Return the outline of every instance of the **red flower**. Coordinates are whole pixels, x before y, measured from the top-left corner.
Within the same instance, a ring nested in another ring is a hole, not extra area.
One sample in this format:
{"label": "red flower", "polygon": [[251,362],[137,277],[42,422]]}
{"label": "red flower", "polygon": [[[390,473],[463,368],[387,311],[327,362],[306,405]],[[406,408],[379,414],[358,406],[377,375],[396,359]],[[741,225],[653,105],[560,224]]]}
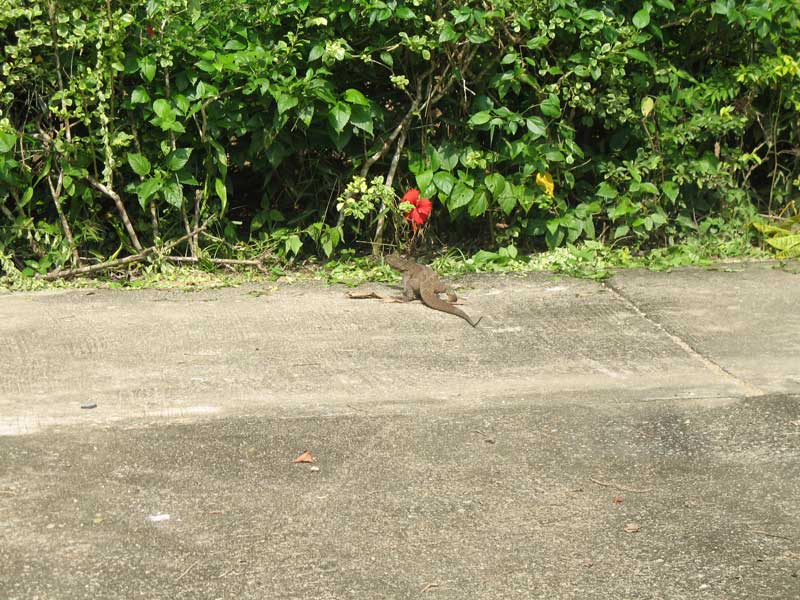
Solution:
{"label": "red flower", "polygon": [[405,218],[412,223],[412,228],[416,231],[418,226],[423,225],[429,217],[432,211],[432,202],[428,199],[420,196],[420,192],[416,189],[412,188],[404,194],[402,201],[411,204],[414,208],[405,215]]}

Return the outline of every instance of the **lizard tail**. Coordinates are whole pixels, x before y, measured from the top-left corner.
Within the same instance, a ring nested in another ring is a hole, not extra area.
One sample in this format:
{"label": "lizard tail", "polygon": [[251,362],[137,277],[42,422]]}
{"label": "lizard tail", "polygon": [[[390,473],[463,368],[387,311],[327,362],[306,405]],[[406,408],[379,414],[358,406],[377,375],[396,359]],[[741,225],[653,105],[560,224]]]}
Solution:
{"label": "lizard tail", "polygon": [[420,290],[420,297],[424,304],[430,308],[458,316],[468,322],[472,327],[476,327],[483,317],[479,317],[477,321],[473,321],[465,312],[441,299],[434,291],[427,286],[423,286]]}

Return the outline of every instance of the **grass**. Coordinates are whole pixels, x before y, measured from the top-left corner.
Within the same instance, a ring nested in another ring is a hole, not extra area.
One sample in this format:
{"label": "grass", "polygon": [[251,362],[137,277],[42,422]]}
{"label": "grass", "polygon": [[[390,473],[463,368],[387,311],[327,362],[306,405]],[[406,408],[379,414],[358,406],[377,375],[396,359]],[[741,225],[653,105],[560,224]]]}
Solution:
{"label": "grass", "polygon": [[[681,243],[645,251],[633,251],[627,247],[613,248],[593,240],[545,252],[523,255],[511,246],[494,251],[481,250],[469,256],[456,249],[426,258],[439,273],[451,277],[469,273],[551,272],[576,277],[600,280],[610,277],[616,269],[641,268],[662,271],[685,266],[713,266],[723,260],[764,260],[774,258],[769,252],[753,245],[750,233],[746,231],[738,232],[729,230],[721,232],[709,231]],[[179,266],[166,262],[143,263],[130,270],[107,273],[99,277],[46,282],[24,276],[9,267],[10,261],[0,256],[0,270],[6,268],[7,274],[0,278],[0,291],[26,291],[71,288],[145,289],[175,289],[189,291],[279,280],[284,283],[312,279],[354,287],[366,282],[395,282],[399,277],[392,269],[367,256],[357,256],[353,250],[343,250],[337,259],[321,263],[312,258],[300,265],[274,265],[267,275],[255,269],[226,270],[209,265],[204,268]]]}

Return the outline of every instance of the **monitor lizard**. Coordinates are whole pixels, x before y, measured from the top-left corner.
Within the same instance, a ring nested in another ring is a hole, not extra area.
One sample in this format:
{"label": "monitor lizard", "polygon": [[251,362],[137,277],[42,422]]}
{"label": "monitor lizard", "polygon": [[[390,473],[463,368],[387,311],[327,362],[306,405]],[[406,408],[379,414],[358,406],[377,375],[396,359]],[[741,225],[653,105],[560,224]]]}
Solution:
{"label": "monitor lizard", "polygon": [[[458,316],[467,321],[472,327],[476,327],[482,317],[475,322],[464,312],[451,304],[457,301],[457,297],[448,284],[441,280],[439,276],[430,266],[419,264],[412,260],[403,258],[398,254],[394,253],[386,256],[386,262],[393,268],[403,273],[403,299],[407,302],[419,297],[424,304],[430,308]],[[442,293],[446,294],[449,302],[445,302],[438,296]]]}

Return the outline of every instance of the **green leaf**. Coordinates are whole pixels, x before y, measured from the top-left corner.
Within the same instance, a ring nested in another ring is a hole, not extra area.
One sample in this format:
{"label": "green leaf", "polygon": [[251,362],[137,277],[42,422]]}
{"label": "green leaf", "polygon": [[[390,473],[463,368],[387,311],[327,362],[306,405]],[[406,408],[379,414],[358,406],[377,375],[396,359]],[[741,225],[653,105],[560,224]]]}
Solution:
{"label": "green leaf", "polygon": [[676,200],[679,193],[679,186],[675,182],[671,181],[665,181],[661,186],[662,191],[673,204]]}
{"label": "green leaf", "polygon": [[149,174],[151,169],[150,161],[143,155],[136,153],[128,153],[127,158],[128,162],[135,173],[141,177],[143,177]]}
{"label": "green leaf", "polygon": [[496,200],[506,189],[507,183],[504,177],[498,173],[494,173],[485,177],[484,183],[491,193]]}
{"label": "green leaf", "polygon": [[474,190],[465,183],[463,182],[458,182],[454,188],[448,202],[448,210],[453,211],[466,205],[471,202],[474,196]]}
{"label": "green leaf", "polygon": [[639,184],[639,191],[644,192],[650,194],[656,195],[659,193],[657,187],[653,184],[649,182],[643,182]]}
{"label": "green leaf", "polygon": [[645,118],[649,116],[652,112],[655,106],[655,101],[652,96],[647,96],[642,99],[641,104],[641,113]]}
{"label": "green leaf", "polygon": [[150,102],[150,96],[143,86],[138,86],[132,91],[131,96],[131,102],[134,104],[142,104]]}
{"label": "green leaf", "polygon": [[546,136],[547,128],[544,120],[537,116],[533,116],[526,119],[526,126],[529,131],[533,134],[533,139]]}
{"label": "green leaf", "polygon": [[163,182],[160,178],[151,178],[143,180],[136,188],[136,191],[141,208],[145,209],[147,201],[152,196],[161,189]]}
{"label": "green leaf", "polygon": [[485,189],[479,189],[474,195],[468,207],[468,213],[472,218],[478,217],[484,214],[488,207],[488,195]]}
{"label": "green leaf", "polygon": [[632,48],[625,51],[625,55],[638,61],[643,62],[650,63],[651,59],[646,53],[636,48]]}
{"label": "green leaf", "polygon": [[564,162],[565,158],[564,154],[558,150],[551,150],[545,153],[545,157],[548,162]]}
{"label": "green leaf", "polygon": [[317,44],[311,48],[309,54],[308,61],[311,62],[318,60],[319,58],[323,56],[325,50],[323,45]]}
{"label": "green leaf", "polygon": [[561,116],[560,100],[555,94],[551,94],[546,100],[542,102],[540,107],[543,114],[548,117],[557,118]]}
{"label": "green leaf", "polygon": [[513,188],[509,185],[506,185],[505,191],[498,196],[494,196],[496,201],[505,214],[510,214],[513,210],[517,203],[517,199],[513,192]]}
{"label": "green leaf", "polygon": [[354,126],[366,132],[371,135],[373,134],[373,121],[371,112],[369,108],[361,105],[354,105],[351,112],[350,121]]}
{"label": "green leaf", "polygon": [[484,124],[488,122],[492,119],[492,114],[488,111],[482,111],[472,115],[468,122],[469,125],[474,126],[479,126]]}
{"label": "green leaf", "polygon": [[416,15],[411,9],[405,6],[399,6],[395,11],[396,16],[400,19],[407,20],[414,19]]}
{"label": "green leaf", "polygon": [[180,208],[183,202],[183,190],[181,185],[177,182],[171,182],[163,185],[163,193],[165,201],[173,207]]}
{"label": "green leaf", "polygon": [[227,189],[224,181],[220,178],[215,178],[215,182],[214,182],[216,194],[220,198],[221,204],[221,208],[220,213],[224,214],[226,209],[227,203]]}
{"label": "green leaf", "polygon": [[298,105],[299,99],[293,95],[280,93],[277,99],[277,105],[278,113],[282,114],[294,107]]}
{"label": "green leaf", "polygon": [[185,115],[191,106],[190,102],[186,96],[182,94],[174,94],[171,99],[178,113]]}
{"label": "green leaf", "polygon": [[603,198],[608,199],[612,199],[618,197],[618,191],[605,181],[598,186],[597,195]]}
{"label": "green leaf", "polygon": [[314,104],[306,104],[297,111],[297,115],[300,120],[304,123],[306,127],[310,126],[315,110]]}
{"label": "green leaf", "polygon": [[166,162],[167,168],[173,171],[177,171],[183,168],[188,161],[192,151],[192,148],[179,148],[169,154]]}
{"label": "green leaf", "polygon": [[142,75],[148,82],[152,82],[155,76],[156,72],[156,62],[155,57],[150,56],[146,56],[139,59],[138,62],[139,69]]}
{"label": "green leaf", "polygon": [[329,110],[329,121],[334,130],[338,133],[342,132],[350,119],[351,112],[351,108],[348,104],[341,102],[336,102]]}
{"label": "green leaf", "polygon": [[460,156],[460,149],[456,146],[448,143],[441,147],[438,152],[440,158],[441,168],[451,172],[458,164]]}
{"label": "green leaf", "polygon": [[779,250],[786,251],[799,244],[800,244],[800,234],[793,234],[787,235],[773,237],[766,240],[769,245]]}
{"label": "green leaf", "polygon": [[675,10],[675,8],[671,0],[654,0],[655,4],[663,8],[666,8],[673,11]]}
{"label": "green leaf", "polygon": [[529,212],[535,201],[536,195],[534,190],[524,185],[514,185],[513,190],[518,204],[526,214]]}
{"label": "green leaf", "polygon": [[33,187],[27,187],[23,193],[22,197],[20,201],[20,207],[23,208],[29,203],[33,196],[33,191],[34,193]]}
{"label": "green leaf", "polygon": [[457,180],[449,173],[445,171],[439,171],[433,175],[433,182],[440,191],[446,196],[450,195]]}
{"label": "green leaf", "polygon": [[6,153],[12,151],[15,146],[17,139],[17,134],[11,131],[0,131],[0,153]]}
{"label": "green leaf", "polygon": [[644,5],[646,6],[640,10],[634,15],[633,19],[633,23],[637,28],[642,29],[648,26],[650,22],[650,9],[648,5]]}
{"label": "green leaf", "polygon": [[152,106],[153,110],[158,117],[164,121],[175,121],[175,114],[174,110],[168,101],[164,99],[158,99],[154,101]]}
{"label": "green leaf", "polygon": [[614,239],[618,239],[628,234],[631,228],[627,225],[620,225],[615,229],[614,238]]}
{"label": "green leaf", "polygon": [[366,106],[369,106],[369,101],[359,90],[352,88],[345,90],[344,99],[351,104]]}
{"label": "green leaf", "polygon": [[291,253],[297,255],[300,251],[302,247],[302,241],[298,235],[293,234],[286,238],[285,245],[285,250],[287,254]]}
{"label": "green leaf", "polygon": [[426,190],[430,187],[433,180],[433,171],[425,171],[416,175],[416,183],[418,188],[423,196],[424,198]]}
{"label": "green leaf", "polygon": [[605,15],[601,12],[597,10],[591,9],[584,9],[578,15],[580,19],[587,20],[603,20]]}

